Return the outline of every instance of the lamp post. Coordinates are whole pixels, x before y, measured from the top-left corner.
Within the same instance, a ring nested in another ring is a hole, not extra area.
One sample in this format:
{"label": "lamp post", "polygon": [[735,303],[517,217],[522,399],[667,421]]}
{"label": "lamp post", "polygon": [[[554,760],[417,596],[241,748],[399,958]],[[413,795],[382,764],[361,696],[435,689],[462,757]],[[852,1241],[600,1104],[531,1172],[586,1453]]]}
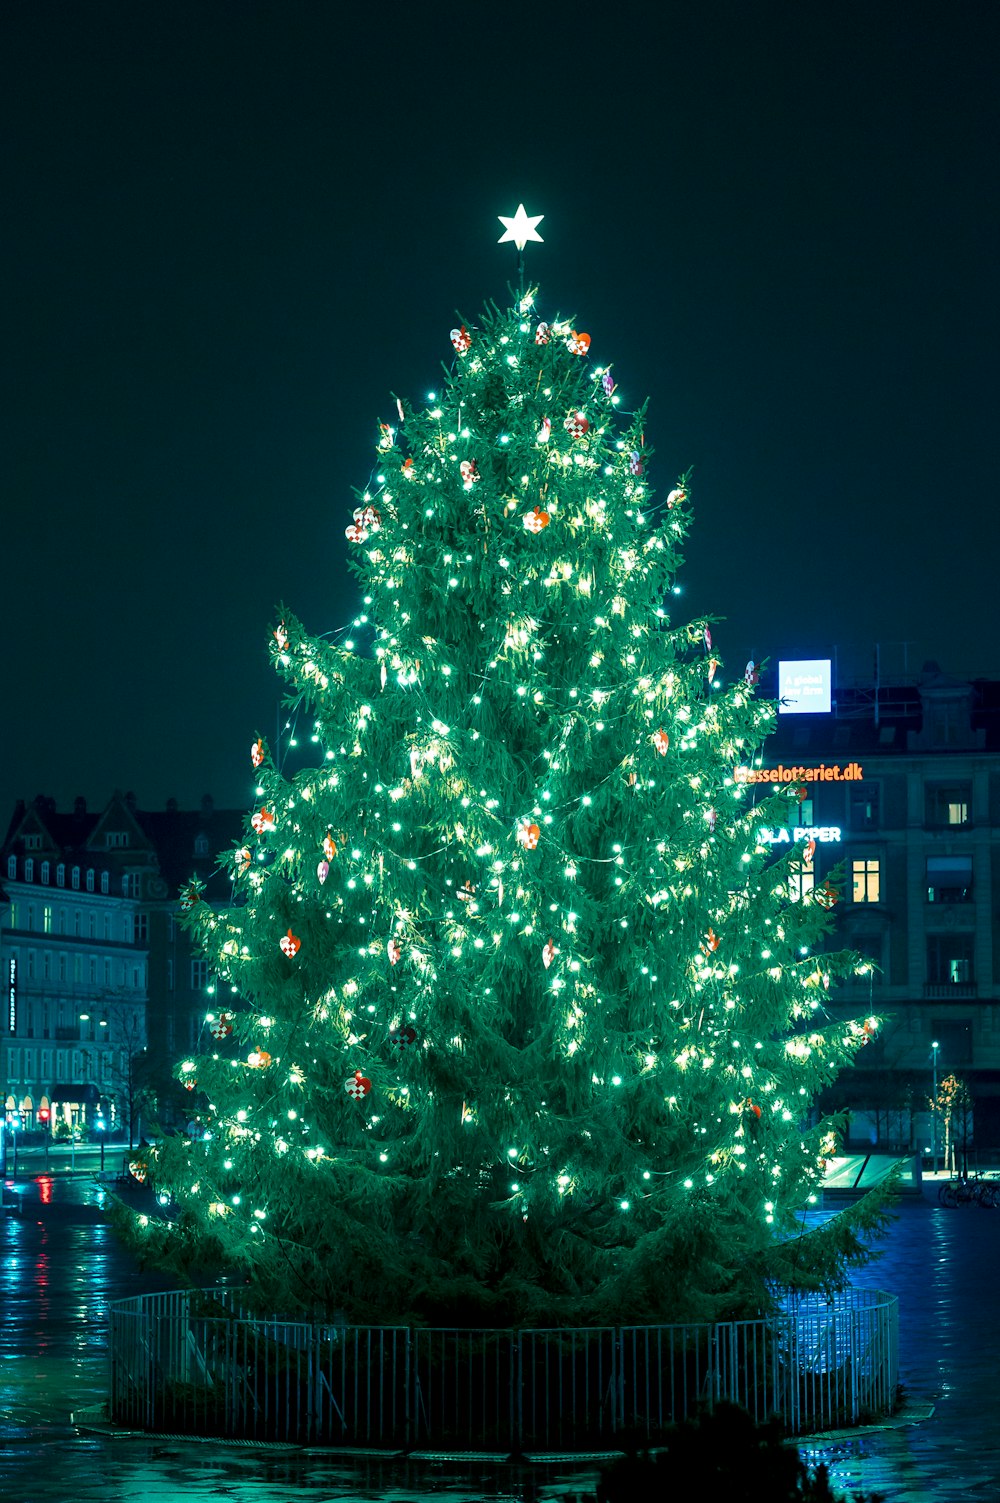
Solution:
{"label": "lamp post", "polygon": [[933,1170],[936,1174],[938,1168],[938,1143],[937,1126],[938,1104],[938,1058],[939,1042],[933,1041],[931,1045],[932,1055],[933,1085],[932,1110],[932,1152]]}

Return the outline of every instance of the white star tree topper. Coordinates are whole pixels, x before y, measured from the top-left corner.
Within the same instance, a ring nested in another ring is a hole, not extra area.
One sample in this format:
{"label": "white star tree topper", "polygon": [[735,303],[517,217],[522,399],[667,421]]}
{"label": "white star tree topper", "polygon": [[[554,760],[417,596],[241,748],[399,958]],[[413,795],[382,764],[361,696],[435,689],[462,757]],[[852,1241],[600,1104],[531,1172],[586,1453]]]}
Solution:
{"label": "white star tree topper", "polygon": [[522,202],[513,217],[497,216],[505,227],[505,232],[499,237],[498,244],[512,240],[519,252],[523,251],[525,245],[529,240],[545,243],[535,227],[545,215],[528,216]]}

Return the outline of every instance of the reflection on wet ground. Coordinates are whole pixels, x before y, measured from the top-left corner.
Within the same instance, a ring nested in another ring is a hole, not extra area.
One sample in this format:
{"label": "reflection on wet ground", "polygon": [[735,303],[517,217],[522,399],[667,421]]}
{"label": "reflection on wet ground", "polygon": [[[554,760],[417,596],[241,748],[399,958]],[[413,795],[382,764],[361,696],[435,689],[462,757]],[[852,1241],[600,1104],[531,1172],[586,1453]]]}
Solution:
{"label": "reflection on wet ground", "polygon": [[[69,1416],[100,1404],[106,1391],[107,1310],[110,1300],[165,1284],[139,1272],[116,1244],[100,1213],[101,1193],[90,1179],[66,1175],[17,1183],[23,1213],[0,1218],[0,1495],[5,1503],[125,1503],[183,1498],[188,1503],[224,1498],[236,1503],[319,1503],[323,1500],[370,1499],[397,1503],[436,1495],[470,1503],[485,1499],[560,1500],[592,1490],[596,1476],[595,1464],[528,1469],[470,1461],[445,1464],[351,1457],[270,1446],[230,1445],[181,1437],[141,1438],[88,1433],[73,1426]],[[830,1463],[838,1488],[884,1491],[890,1503],[943,1503],[1000,1497],[1000,1428],[994,1396],[998,1363],[994,1350],[1000,1307],[1000,1284],[994,1276],[1000,1247],[1000,1212],[943,1209],[929,1201],[903,1203],[881,1260],[859,1273],[856,1281],[900,1295],[901,1378],[911,1402],[935,1409],[927,1421],[843,1441],[814,1443],[811,1454]]]}

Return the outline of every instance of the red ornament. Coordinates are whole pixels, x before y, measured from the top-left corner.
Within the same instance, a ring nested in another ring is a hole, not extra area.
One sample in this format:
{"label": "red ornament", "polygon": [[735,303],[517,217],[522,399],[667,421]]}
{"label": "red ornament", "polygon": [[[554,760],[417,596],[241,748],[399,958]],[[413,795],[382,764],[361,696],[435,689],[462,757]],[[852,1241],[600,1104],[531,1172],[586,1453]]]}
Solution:
{"label": "red ornament", "polygon": [[716,673],[720,665],[719,660],[713,657],[709,660],[707,672],[708,682],[713,682]]}
{"label": "red ornament", "polygon": [[566,342],[567,347],[571,353],[578,355],[586,355],[589,350],[591,339],[590,334],[583,332],[578,333],[574,329]]}
{"label": "red ornament", "polygon": [[417,1030],[410,1025],[403,1025],[390,1031],[389,1040],[392,1047],[400,1051],[411,1046],[418,1039]]}
{"label": "red ornament", "polygon": [[337,847],[330,831],[325,836],[322,843],[324,855],[331,862],[337,854]]}
{"label": "red ornament", "polygon": [[551,329],[547,322],[542,321],[538,324],[535,335],[535,341],[536,345],[543,346],[549,342],[551,335]]}
{"label": "red ornament", "polygon": [[532,511],[525,513],[522,518],[523,525],[526,531],[536,535],[549,525],[550,520],[549,513],[536,506]]}
{"label": "red ornament", "polygon": [[635,477],[641,477],[644,471],[644,468],[641,455],[639,451],[632,451],[629,462],[630,473]]}
{"label": "red ornament", "polygon": [[746,1105],[748,1110],[754,1114],[757,1120],[761,1119],[762,1111],[761,1107],[748,1098]]}
{"label": "red ornament", "polygon": [[141,1161],[131,1161],[128,1166],[130,1175],[140,1183],[144,1183],[147,1177],[148,1170],[146,1164]]}
{"label": "red ornament", "polygon": [[549,939],[542,951],[542,958],[544,967],[548,970],[556,956],[557,952],[556,948],[552,939]]}
{"label": "red ornament", "polygon": [[284,621],[282,621],[272,634],[280,651],[284,651],[288,648],[289,640]]}
{"label": "red ornament", "polygon": [[387,943],[386,950],[390,962],[394,967],[402,957],[402,950],[398,943],[394,938],[390,938]]}
{"label": "red ornament", "polygon": [[517,838],[522,847],[528,850],[535,850],[539,842],[541,832],[539,825],[533,822],[523,821],[519,824],[517,831]]}
{"label": "red ornament", "polygon": [[711,651],[712,643],[712,634],[710,628],[706,625],[703,630],[703,635],[705,646],[707,651]]}
{"label": "red ornament", "polygon": [[262,739],[258,739],[251,747],[251,758],[252,766],[256,769],[262,765],[264,758],[264,747]]}
{"label": "red ornament", "polygon": [[251,820],[252,827],[258,834],[265,833],[273,830],[275,826],[275,822],[273,814],[266,809],[262,809],[254,813]]}
{"label": "red ornament", "polygon": [[228,1013],[222,1013],[210,1023],[210,1032],[213,1038],[221,1040],[233,1033],[233,1019]]}
{"label": "red ornament", "polygon": [[279,945],[283,953],[289,958],[293,958],[301,947],[301,940],[293,934],[292,930],[289,928],[285,936],[280,939]]}
{"label": "red ornament", "polygon": [[386,451],[392,448],[394,444],[394,437],[393,432],[390,426],[384,423],[379,423],[380,437],[378,443],[378,448],[382,451]]}
{"label": "red ornament", "polygon": [[413,459],[411,457],[406,459],[401,467],[401,472],[404,477],[411,481],[415,479],[415,474],[413,466]]}
{"label": "red ornament", "polygon": [[715,933],[714,929],[710,927],[700,947],[703,954],[707,956],[717,951],[721,943],[721,938]]}
{"label": "red ornament", "polygon": [[245,872],[251,863],[252,859],[252,853],[249,847],[244,846],[236,850],[234,858],[238,871]]}
{"label": "red ornament", "polygon": [[571,437],[576,439],[583,438],[589,430],[590,426],[589,421],[583,411],[577,411],[569,413],[564,421],[564,427]]}
{"label": "red ornament", "polygon": [[460,901],[466,902],[470,902],[474,900],[476,892],[476,887],[470,880],[466,880],[462,887],[459,888],[456,895]]}
{"label": "red ornament", "polygon": [[806,867],[811,863],[816,849],[816,843],[814,839],[809,839],[804,847],[803,858],[803,863]]}
{"label": "red ornament", "polygon": [[345,1082],[344,1088],[349,1097],[355,1100],[362,1100],[371,1090],[372,1082],[358,1070]]}
{"label": "red ornament", "polygon": [[247,1065],[252,1068],[258,1068],[262,1069],[268,1067],[272,1062],[272,1057],[270,1053],[265,1050],[254,1050],[248,1056],[247,1061]]}
{"label": "red ornament", "polygon": [[661,728],[654,732],[651,738],[653,744],[656,750],[661,756],[666,755],[669,747],[669,737],[666,731]]}
{"label": "red ornament", "polygon": [[536,437],[536,443],[543,445],[548,443],[551,435],[551,420],[546,416],[543,419]]}
{"label": "red ornament", "polygon": [[345,535],[350,542],[357,544],[361,544],[365,542],[369,535],[368,531],[358,523],[351,523],[345,530]]}
{"label": "red ornament", "polygon": [[453,329],[450,334],[451,341],[456,351],[460,354],[466,353],[470,347],[471,343],[471,337],[464,325],[459,328]]}
{"label": "red ornament", "polygon": [[480,480],[481,476],[475,459],[463,460],[460,464],[460,471],[462,478],[466,485],[470,485]]}
{"label": "red ornament", "polygon": [[179,904],[182,911],[187,912],[191,910],[200,900],[200,895],[198,891],[194,886],[189,886],[181,896]]}
{"label": "red ornament", "polygon": [[819,888],[814,890],[813,895],[814,899],[822,908],[831,909],[840,899],[840,891],[828,881]]}
{"label": "red ornament", "polygon": [[687,493],[685,489],[679,487],[672,490],[668,495],[666,499],[666,504],[669,509],[684,502],[687,498]]}

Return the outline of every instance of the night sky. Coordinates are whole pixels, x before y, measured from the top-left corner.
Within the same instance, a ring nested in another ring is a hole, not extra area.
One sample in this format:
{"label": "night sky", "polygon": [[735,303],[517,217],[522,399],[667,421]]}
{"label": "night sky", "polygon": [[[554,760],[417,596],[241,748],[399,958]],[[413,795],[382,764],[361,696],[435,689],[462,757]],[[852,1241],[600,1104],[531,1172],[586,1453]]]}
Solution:
{"label": "night sky", "polygon": [[683,575],[682,611],[726,617],[714,636],[731,671],[753,657],[836,655],[841,678],[870,674],[876,642],[887,673],[935,659],[954,674],[1000,676],[997,623],[998,5],[986,3],[705,3],[378,6],[331,3],[95,3],[11,0],[0,9],[0,182],[2,186],[2,552],[6,634],[0,715],[0,829],[16,798],[47,794],[100,807],[115,787],[135,790],[141,806],[251,803],[248,745],[274,729],[281,691],[267,664],[267,639],[280,601],[316,632],[338,632],[355,611],[343,528],[373,465],[378,420],[393,416],[392,390],[417,400],[438,383],[457,309],[470,322],[488,297],[505,302],[517,263],[497,218],[524,203],[546,241],[526,251],[542,317],[575,314],[598,363],[613,361],[625,407],[650,397],[647,431],[660,493],[691,465],[696,522]]}

